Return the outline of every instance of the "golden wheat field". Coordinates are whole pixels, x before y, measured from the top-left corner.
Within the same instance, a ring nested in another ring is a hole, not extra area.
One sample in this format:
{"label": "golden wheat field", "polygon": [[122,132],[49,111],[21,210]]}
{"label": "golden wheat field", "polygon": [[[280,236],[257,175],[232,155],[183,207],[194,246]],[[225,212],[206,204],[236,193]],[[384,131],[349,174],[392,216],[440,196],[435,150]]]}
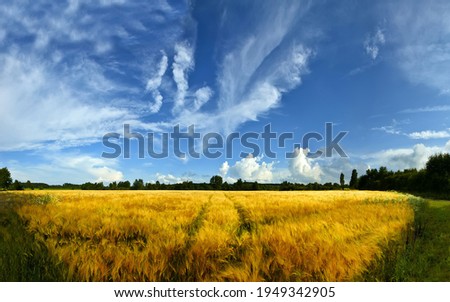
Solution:
{"label": "golden wheat field", "polygon": [[19,215],[26,223],[28,231],[34,234],[36,240],[44,242],[51,254],[68,268],[67,280],[96,281],[339,281],[356,280],[372,264],[379,259],[388,245],[394,242],[400,242],[413,219],[413,211],[409,206],[405,195],[387,192],[340,191],[316,192],[261,192],[179,191],[28,191],[20,193],[20,198],[30,200],[18,209]]}

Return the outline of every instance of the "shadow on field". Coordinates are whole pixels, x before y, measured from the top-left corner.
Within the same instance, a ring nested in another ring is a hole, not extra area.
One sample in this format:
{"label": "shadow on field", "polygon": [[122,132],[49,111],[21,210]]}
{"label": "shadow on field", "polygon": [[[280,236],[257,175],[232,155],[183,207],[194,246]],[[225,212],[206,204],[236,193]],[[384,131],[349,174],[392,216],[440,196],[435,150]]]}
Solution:
{"label": "shadow on field", "polygon": [[15,213],[15,207],[19,205],[13,194],[0,194],[0,282],[7,282],[30,281],[65,281],[65,269],[61,263],[58,264],[50,254],[45,246],[34,239],[33,235],[27,232],[25,227],[19,216]]}

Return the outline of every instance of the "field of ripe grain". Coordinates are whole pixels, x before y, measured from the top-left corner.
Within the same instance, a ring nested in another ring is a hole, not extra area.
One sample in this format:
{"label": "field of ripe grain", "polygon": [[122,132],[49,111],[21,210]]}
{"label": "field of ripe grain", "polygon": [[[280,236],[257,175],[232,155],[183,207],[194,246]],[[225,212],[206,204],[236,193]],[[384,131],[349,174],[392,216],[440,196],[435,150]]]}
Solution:
{"label": "field of ripe grain", "polygon": [[336,281],[357,280],[373,263],[382,258],[382,253],[396,242],[401,243],[407,230],[414,218],[407,196],[395,193],[359,191],[280,192],[164,191],[27,191],[15,193],[17,198],[28,201],[16,211],[34,238],[45,245],[50,253],[67,268],[66,280],[95,281]]}

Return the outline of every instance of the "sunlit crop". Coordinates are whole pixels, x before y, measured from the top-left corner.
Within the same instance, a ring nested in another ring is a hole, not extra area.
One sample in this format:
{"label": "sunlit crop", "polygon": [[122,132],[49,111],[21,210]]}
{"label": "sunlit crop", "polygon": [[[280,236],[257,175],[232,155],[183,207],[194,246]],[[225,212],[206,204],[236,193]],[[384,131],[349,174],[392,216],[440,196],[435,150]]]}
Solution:
{"label": "sunlit crop", "polygon": [[67,280],[96,281],[336,281],[354,280],[363,273],[377,260],[392,242],[401,242],[413,218],[413,213],[404,194],[356,191],[288,192],[160,191],[28,191],[21,193],[21,198],[29,201],[18,210],[28,229],[38,240],[44,242],[50,252],[68,268]]}

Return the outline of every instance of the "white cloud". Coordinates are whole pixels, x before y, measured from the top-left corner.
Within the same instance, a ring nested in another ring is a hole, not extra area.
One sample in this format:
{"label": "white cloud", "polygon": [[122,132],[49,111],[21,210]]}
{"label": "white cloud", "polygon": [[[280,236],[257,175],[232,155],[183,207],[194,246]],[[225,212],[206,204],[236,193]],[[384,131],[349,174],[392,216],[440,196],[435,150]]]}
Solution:
{"label": "white cloud", "polygon": [[450,46],[448,39],[450,32],[450,2],[446,1],[437,0],[424,2],[397,1],[391,5],[390,17],[392,20],[393,38],[398,42],[396,46],[396,59],[407,78],[412,82],[418,84],[423,84],[438,90],[442,94],[449,94],[450,88],[450,75],[448,71],[450,68]]}
{"label": "white cloud", "polygon": [[177,87],[177,91],[174,104],[173,111],[174,114],[178,114],[183,108],[185,104],[185,100],[186,94],[189,88],[188,81],[188,72],[193,68],[194,64],[193,52],[194,52],[193,48],[186,42],[182,43],[175,44],[175,52],[174,61],[172,65],[173,79],[175,82]]}
{"label": "white cloud", "polygon": [[380,49],[381,46],[385,44],[385,37],[383,32],[379,27],[376,32],[372,35],[368,36],[364,42],[364,48],[366,52],[371,58],[373,60],[374,60],[378,57]]}
{"label": "white cloud", "polygon": [[64,156],[59,156],[55,161],[58,165],[60,167],[64,169],[71,169],[78,172],[84,172],[92,177],[92,181],[99,182],[107,182],[118,181],[123,180],[123,174],[122,172],[107,166],[108,162],[104,159],[100,158],[96,158],[89,156],[83,155],[85,156],[76,156],[72,157]]}
{"label": "white cloud", "polygon": [[97,41],[95,44],[95,50],[97,54],[103,55],[113,49],[113,46],[111,42],[107,41]]}
{"label": "white cloud", "polygon": [[238,47],[229,51],[224,57],[221,71],[218,78],[219,90],[219,110],[225,130],[231,131],[245,121],[257,119],[258,116],[279,105],[282,94],[294,88],[301,83],[301,76],[308,73],[307,64],[312,54],[311,50],[299,43],[292,42],[288,45],[281,46],[294,23],[295,18],[302,14],[299,8],[299,3],[290,6],[281,4],[274,7],[270,7],[270,11],[263,12],[267,17],[259,20],[251,34],[241,40],[237,40]]}
{"label": "white cloud", "polygon": [[166,71],[168,66],[168,60],[167,56],[163,51],[162,53],[162,57],[158,66],[158,69],[154,77],[148,80],[146,87],[147,90],[152,91],[158,89],[161,84],[162,78]]}
{"label": "white cloud", "polygon": [[243,101],[233,105],[232,107],[227,108],[217,116],[216,119],[219,119],[219,124],[225,132],[229,132],[233,130],[241,124],[247,121],[255,121],[260,114],[264,113],[268,110],[277,106],[281,98],[281,93],[276,87],[269,83],[265,82],[256,84],[248,96]]}
{"label": "white cloud", "polygon": [[88,181],[93,182],[105,182],[120,181],[124,179],[123,173],[117,168],[118,164],[117,160],[109,160],[81,154],[72,154],[56,152],[48,152],[41,154],[44,162],[37,164],[25,165],[19,162],[9,162],[8,166],[10,167],[13,177],[21,181],[31,180],[33,182],[45,182],[51,184],[61,184],[61,178],[66,182],[76,183],[80,184]]}
{"label": "white cloud", "polygon": [[400,135],[405,136],[411,139],[429,139],[450,138],[450,129],[439,131],[429,130],[419,131],[408,133],[406,133],[398,127],[402,125],[409,124],[409,120],[399,121],[394,119],[391,125],[379,127],[372,128],[372,130],[382,131],[389,134]]}
{"label": "white cloud", "polygon": [[350,181],[352,170],[356,169],[359,176],[363,175],[369,167],[367,164],[360,160],[360,158],[356,156],[351,156],[351,158],[343,158],[337,157],[320,159],[320,167],[323,173],[321,177],[321,183],[329,182],[334,183],[339,183],[340,173],[343,173],[345,177],[345,182],[347,183]]}
{"label": "white cloud", "polygon": [[177,183],[181,183],[185,181],[189,181],[191,180],[190,177],[181,177],[175,176],[171,174],[163,174],[157,173],[156,176],[156,181],[159,181],[160,183],[171,184]]}
{"label": "white cloud", "polygon": [[443,112],[450,111],[450,106],[448,105],[443,105],[439,106],[429,106],[420,108],[406,109],[401,111],[400,113],[415,113],[434,112]]}
{"label": "white cloud", "polygon": [[399,130],[396,125],[390,125],[388,126],[375,127],[370,130],[375,130],[382,131],[389,134],[394,134],[399,135],[403,134],[402,131]]}
{"label": "white cloud", "polygon": [[220,171],[220,175],[224,177],[225,177],[228,172],[230,167],[228,163],[228,161],[225,161],[221,166],[219,170]]}
{"label": "white cloud", "polygon": [[194,111],[198,111],[205,103],[207,103],[213,94],[213,91],[208,87],[202,87],[195,92],[195,96],[194,105],[192,110]]}
{"label": "white cloud", "polygon": [[371,130],[381,131],[385,132],[389,134],[402,134],[404,133],[400,130],[400,126],[410,124],[410,120],[409,119],[401,120],[393,119],[390,125],[389,125],[378,127],[371,128]]}
{"label": "white cloud", "polygon": [[123,4],[127,1],[125,0],[100,0],[100,4],[104,6],[118,5]]}
{"label": "white cloud", "polygon": [[[137,10],[135,4],[122,1],[104,1],[103,3],[79,0],[57,2],[45,0],[41,1],[13,1],[5,0],[0,7],[0,115],[0,135],[2,139],[0,150],[24,150],[37,148],[62,148],[98,142],[105,133],[120,130],[122,124],[127,122],[139,127],[163,129],[167,123],[150,123],[141,121],[142,117],[159,110],[163,99],[158,89],[161,82],[156,77],[154,85],[147,83],[156,101],[150,106],[142,101],[148,70],[148,62],[161,60],[157,76],[167,69],[168,59],[164,53],[162,60],[159,49],[172,50],[183,28],[180,16],[187,13],[172,9],[165,0],[151,2]],[[163,15],[164,23],[159,22],[160,30],[156,33],[147,30],[139,37],[135,32],[152,26],[153,15]],[[143,37],[153,43],[145,43],[136,39]],[[121,5],[120,9],[111,10],[110,5]],[[120,45],[120,55],[114,50]],[[119,105],[118,97],[125,99]],[[136,47],[136,43],[142,43],[142,47]],[[172,25],[165,27],[166,22]],[[129,80],[123,80],[125,75]]]}
{"label": "white cloud", "polygon": [[[108,90],[110,85],[98,70],[96,66],[86,62],[83,66],[87,69],[82,71],[73,70],[73,74],[62,77],[49,72],[48,64],[32,57],[28,57],[15,52],[0,55],[0,63],[3,67],[0,71],[0,113],[2,117],[0,121],[0,134],[2,138],[1,150],[21,150],[34,149],[37,145],[57,141],[61,147],[65,141],[72,145],[78,140],[81,144],[94,138],[98,139],[125,122],[134,120],[136,116],[123,109],[117,108],[104,104],[99,100],[92,102],[98,91]],[[86,103],[85,99],[92,101]]]}
{"label": "white cloud", "polygon": [[419,169],[424,168],[429,157],[434,154],[444,152],[450,152],[450,140],[443,146],[426,146],[423,144],[417,144],[410,148],[390,149],[381,151],[361,157],[364,160],[371,166],[374,167],[385,166],[392,170],[401,170],[413,168]]}
{"label": "white cloud", "polygon": [[289,160],[289,170],[291,174],[291,179],[296,182],[302,182],[306,183],[311,182],[320,182],[323,173],[318,163],[314,163],[313,160],[307,157],[308,151],[307,149],[299,148],[294,149],[295,157]]}
{"label": "white cloud", "polygon": [[425,131],[415,132],[408,134],[408,138],[409,137],[413,139],[426,139],[445,138],[449,138],[450,136],[450,131],[446,130],[442,131],[433,131],[427,130]]}
{"label": "white cloud", "polygon": [[249,156],[238,161],[232,166],[229,166],[227,161],[223,163],[220,169],[220,174],[227,179],[225,181],[234,182],[234,180],[241,178],[246,181],[255,181],[264,183],[273,181],[273,173],[272,173],[274,162],[268,163],[262,161],[262,157],[254,157],[250,155]]}
{"label": "white cloud", "polygon": [[151,92],[154,100],[154,102],[150,107],[150,112],[152,113],[158,113],[162,105],[163,99],[163,98],[159,90],[159,88],[161,85],[162,79],[168,67],[168,58],[164,52],[163,51],[163,55],[159,64],[158,69],[156,73],[152,78],[148,80],[146,87],[146,90]]}
{"label": "white cloud", "polygon": [[244,30],[230,37],[230,41],[222,48],[218,75],[217,79],[218,91],[214,92],[217,102],[217,109],[204,110],[201,106],[212,97],[213,91],[207,86],[198,90],[194,93],[189,91],[188,78],[188,71],[194,67],[193,47],[184,42],[179,44],[175,48],[174,62],[172,66],[174,78],[177,89],[175,96],[175,102],[172,112],[175,116],[174,122],[187,125],[196,124],[199,128],[228,133],[248,121],[254,121],[270,110],[279,106],[283,95],[301,84],[302,76],[309,72],[307,66],[314,53],[311,49],[294,40],[292,33],[295,22],[309,6],[301,6],[299,2],[290,2],[272,6],[255,7],[259,12],[254,15],[265,15],[265,18],[256,18],[251,20],[253,31]]}

